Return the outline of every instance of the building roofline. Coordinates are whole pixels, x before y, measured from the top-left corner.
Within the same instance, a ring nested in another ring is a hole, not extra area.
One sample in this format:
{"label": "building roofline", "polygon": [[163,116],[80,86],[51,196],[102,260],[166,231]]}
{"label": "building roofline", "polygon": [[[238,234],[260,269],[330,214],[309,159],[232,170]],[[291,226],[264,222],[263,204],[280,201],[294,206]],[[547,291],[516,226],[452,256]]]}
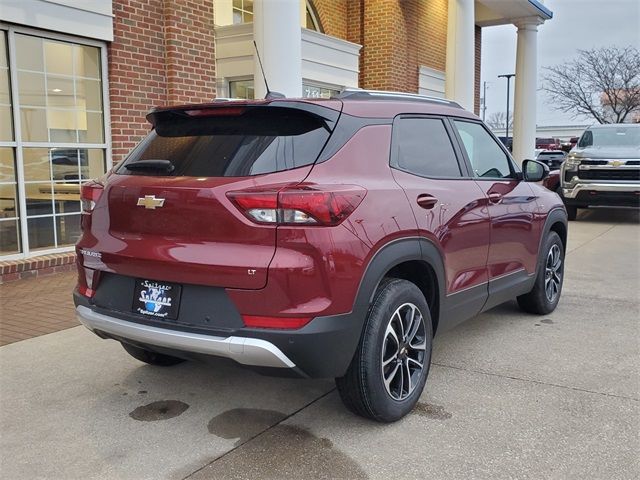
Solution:
{"label": "building roofline", "polygon": [[528,0],[530,4],[540,11],[542,13],[546,20],[553,18],[553,12],[538,0]]}

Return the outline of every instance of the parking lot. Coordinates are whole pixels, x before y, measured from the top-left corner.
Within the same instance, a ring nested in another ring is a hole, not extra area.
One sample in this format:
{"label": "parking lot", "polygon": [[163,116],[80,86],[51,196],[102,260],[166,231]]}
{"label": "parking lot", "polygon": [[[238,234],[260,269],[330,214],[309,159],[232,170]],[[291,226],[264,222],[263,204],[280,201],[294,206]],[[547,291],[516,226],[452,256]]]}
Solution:
{"label": "parking lot", "polygon": [[[404,420],[387,426],[352,416],[342,405],[332,382],[263,377],[222,360],[214,367],[187,363],[169,368],[147,366],[128,356],[116,342],[101,340],[80,326],[15,342],[0,348],[0,477],[8,479],[187,479],[230,478],[563,478],[640,479],[640,217],[637,211],[601,209],[584,212],[570,226],[564,290],[559,308],[551,315],[539,317],[521,313],[514,302],[498,307],[436,338],[432,370],[418,408]],[[68,295],[55,288],[54,307],[68,313],[73,276],[67,274]],[[46,297],[26,313],[30,316],[48,315],[46,293],[32,282],[29,289]],[[6,283],[4,291],[17,287]]]}

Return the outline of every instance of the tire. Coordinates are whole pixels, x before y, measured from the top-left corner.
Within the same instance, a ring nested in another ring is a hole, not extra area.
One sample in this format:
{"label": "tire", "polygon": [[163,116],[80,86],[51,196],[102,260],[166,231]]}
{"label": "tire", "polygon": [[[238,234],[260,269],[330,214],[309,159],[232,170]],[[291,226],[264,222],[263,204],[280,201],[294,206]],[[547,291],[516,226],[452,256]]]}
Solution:
{"label": "tire", "polygon": [[559,185],[557,189],[556,188],[556,193],[558,194],[565,204],[565,208],[567,212],[569,222],[570,221],[572,221],[576,220],[577,214],[577,207],[573,205],[567,205],[564,199],[562,192],[562,189]]}
{"label": "tire", "polygon": [[185,360],[175,357],[151,351],[122,342],[121,343],[126,352],[139,361],[152,365],[159,366],[172,366],[184,362]]}
{"label": "tire", "polygon": [[531,291],[526,294],[516,297],[520,308],[526,312],[535,314],[544,315],[552,312],[556,307],[560,299],[564,277],[564,260],[565,254],[564,247],[560,238],[556,232],[551,231],[546,237],[541,248],[535,283]]}
{"label": "tire", "polygon": [[[393,422],[402,418],[414,408],[424,388],[431,363],[432,341],[432,327],[429,309],[424,296],[415,284],[402,279],[385,279],[378,288],[368,312],[360,342],[353,359],[345,375],[335,380],[339,394],[346,407],[357,415],[381,422]],[[404,323],[399,315],[404,316]]]}

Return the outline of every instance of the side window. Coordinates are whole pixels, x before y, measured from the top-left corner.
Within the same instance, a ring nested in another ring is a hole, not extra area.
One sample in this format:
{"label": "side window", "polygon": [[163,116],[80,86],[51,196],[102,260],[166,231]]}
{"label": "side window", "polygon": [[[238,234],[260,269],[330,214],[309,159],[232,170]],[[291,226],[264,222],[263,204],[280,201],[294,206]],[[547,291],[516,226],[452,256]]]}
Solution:
{"label": "side window", "polygon": [[583,134],[579,141],[578,147],[583,148],[588,147],[593,145],[593,135],[591,131],[590,130],[586,130]]}
{"label": "side window", "polygon": [[400,118],[394,122],[392,166],[406,172],[425,177],[461,177],[460,169],[451,140],[441,119],[429,118]]}
{"label": "side window", "polygon": [[476,177],[485,178],[511,178],[513,175],[508,157],[481,124],[456,120],[454,122],[463,143],[474,173]]}

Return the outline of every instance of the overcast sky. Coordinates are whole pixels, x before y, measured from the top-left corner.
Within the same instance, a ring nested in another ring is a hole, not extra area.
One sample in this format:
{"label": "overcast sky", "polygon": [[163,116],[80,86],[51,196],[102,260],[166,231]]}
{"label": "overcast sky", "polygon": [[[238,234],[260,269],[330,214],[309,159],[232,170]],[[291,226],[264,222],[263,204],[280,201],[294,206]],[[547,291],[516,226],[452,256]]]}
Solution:
{"label": "overcast sky", "polygon": [[[625,46],[634,45],[640,48],[640,0],[545,0],[544,5],[553,11],[553,18],[538,28],[538,59],[539,75],[538,86],[540,89],[542,67],[560,64],[575,57],[577,50],[612,45]],[[516,39],[516,29],[513,25],[483,28],[482,47],[482,66],[481,81],[487,81],[487,119],[492,112],[506,111],[506,80],[497,78],[499,74],[515,73]],[[565,125],[594,123],[590,118],[573,118],[568,114],[552,109],[544,92],[538,90],[537,125]],[[514,79],[511,79],[511,111],[513,108],[513,93]]]}

